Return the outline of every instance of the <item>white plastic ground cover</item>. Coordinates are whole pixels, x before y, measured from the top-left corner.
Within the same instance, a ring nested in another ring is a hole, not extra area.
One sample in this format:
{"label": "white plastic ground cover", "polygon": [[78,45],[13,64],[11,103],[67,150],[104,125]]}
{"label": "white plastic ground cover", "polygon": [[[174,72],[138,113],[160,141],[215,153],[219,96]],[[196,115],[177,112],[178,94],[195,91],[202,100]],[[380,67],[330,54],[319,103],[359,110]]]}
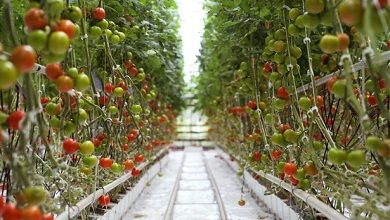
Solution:
{"label": "white plastic ground cover", "polygon": [[109,210],[101,217],[97,219],[101,220],[108,220],[121,219],[139,196],[142,192],[146,186],[146,184],[150,181],[157,175],[161,168],[165,167],[167,165],[169,158],[168,154],[162,158],[160,163],[156,163],[149,169],[148,170],[146,174],[144,174],[135,187],[130,190],[119,202],[119,203],[115,205],[112,209]]}
{"label": "white plastic ground cover", "polygon": [[[313,195],[299,189],[287,183],[272,175],[263,173],[262,171],[255,171],[255,173],[273,183],[276,184],[291,193],[291,195],[300,199],[306,203],[306,204],[315,209],[331,220],[347,220],[347,218],[343,215],[319,200]],[[277,196],[272,194],[270,195],[264,195],[265,187],[260,184],[257,180],[256,181],[250,173],[245,170],[244,173],[246,182],[248,186],[256,195],[260,200],[264,201],[269,208],[281,219],[286,219],[290,220],[301,219],[301,217]],[[217,150],[219,153],[236,172],[239,168],[238,164],[230,160],[230,156],[221,149],[217,147]]]}
{"label": "white plastic ground cover", "polygon": [[[93,203],[97,201],[100,196],[109,192],[132,177],[131,173],[126,173],[111,183],[89,195],[74,206],[66,208],[64,212],[55,217],[56,220],[68,220],[74,218],[86,208]],[[155,163],[152,167],[147,170],[136,185],[122,200],[128,199],[126,205],[131,205],[144,188],[147,182],[155,176],[159,172],[160,168],[166,165],[168,161],[168,153],[162,159],[161,157],[160,162]],[[120,217],[127,211],[122,209],[116,208],[122,201],[115,206],[106,213],[100,219],[119,219],[117,218],[108,218],[105,216],[110,216],[114,213],[119,213],[119,211],[123,211]],[[145,162],[136,167],[142,171],[150,162]],[[168,149],[166,147],[159,152],[156,156],[157,157],[165,153]]]}

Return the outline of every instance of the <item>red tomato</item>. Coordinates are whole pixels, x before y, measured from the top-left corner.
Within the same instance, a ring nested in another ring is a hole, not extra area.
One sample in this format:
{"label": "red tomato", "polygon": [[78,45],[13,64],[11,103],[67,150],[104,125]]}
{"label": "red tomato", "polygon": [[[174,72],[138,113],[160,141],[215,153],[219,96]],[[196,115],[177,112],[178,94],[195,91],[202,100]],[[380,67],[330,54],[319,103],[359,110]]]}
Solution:
{"label": "red tomato", "polygon": [[280,173],[279,176],[280,179],[283,180],[285,179],[285,173]]}
{"label": "red tomato", "polygon": [[48,214],[44,214],[42,218],[42,220],[54,220],[54,215],[51,213],[46,213]]}
{"label": "red tomato", "polygon": [[284,169],[284,173],[286,173],[286,174],[291,176],[292,175],[296,173],[297,171],[297,165],[293,163],[288,162],[286,163],[285,164]]}
{"label": "red tomato", "polygon": [[136,67],[132,67],[127,69],[128,73],[131,77],[136,77],[139,73],[138,69]]}
{"label": "red tomato", "polygon": [[21,218],[21,220],[41,220],[42,218],[42,213],[38,206],[34,206],[36,205],[32,206],[29,206],[21,210],[20,214]]}
{"label": "red tomato", "polygon": [[320,107],[324,107],[324,100],[322,96],[317,96],[317,105]]}
{"label": "red tomato", "polygon": [[282,152],[278,150],[273,150],[271,154],[271,158],[274,160],[279,160],[282,154]]}
{"label": "red tomato", "polygon": [[74,80],[70,77],[65,75],[61,75],[63,76],[58,77],[55,82],[58,90],[62,93],[68,92],[69,91],[73,88],[74,84]]}
{"label": "red tomato", "polygon": [[148,144],[145,148],[146,151],[151,151],[153,149],[153,145],[152,144]]}
{"label": "red tomato", "polygon": [[99,104],[102,106],[106,105],[108,103],[109,99],[107,96],[100,96],[99,99]]}
{"label": "red tomato", "polygon": [[[1,195],[0,198],[0,216],[1,216],[4,210],[4,205],[5,207],[4,200],[4,199]],[[0,138],[2,134],[1,133],[0,131]]]}
{"label": "red tomato", "polygon": [[99,163],[99,164],[103,169],[107,169],[111,168],[113,162],[111,158],[100,158]]}
{"label": "red tomato", "polygon": [[10,203],[6,204],[4,207],[2,218],[3,216],[3,220],[19,220],[20,218],[20,211],[14,204]]}
{"label": "red tomato", "polygon": [[272,62],[266,62],[263,67],[263,71],[266,73],[268,73],[272,72]]}
{"label": "red tomato", "polygon": [[122,89],[126,91],[127,89],[126,85],[124,81],[120,81],[117,85],[117,87],[121,87]]}
{"label": "red tomato", "polygon": [[15,130],[19,130],[21,127],[21,122],[22,120],[25,116],[25,112],[23,111],[17,110],[19,111],[12,112],[9,116],[7,120],[7,124],[10,129]]}
{"label": "red tomato", "polygon": [[70,39],[74,38],[76,31],[74,23],[72,21],[63,19],[64,20],[61,20],[53,26],[53,31],[61,31],[67,34]]}
{"label": "red tomato", "polygon": [[46,16],[44,11],[38,8],[31,8],[26,14],[24,18],[24,22],[26,26],[27,26],[29,30],[44,29],[48,23],[48,17]]}
{"label": "red tomato", "polygon": [[49,101],[50,100],[46,97],[41,97],[40,101],[42,105],[47,104]]}
{"label": "red tomato", "polygon": [[47,64],[45,71],[46,75],[49,80],[55,80],[59,78],[60,76],[64,75],[64,71],[62,69],[61,64],[57,63],[53,63],[51,64]]}
{"label": "red tomato", "polygon": [[133,169],[134,167],[134,162],[131,160],[126,160],[123,162],[124,168],[125,171],[129,171]]}
{"label": "red tomato", "polygon": [[128,142],[131,142],[135,140],[137,136],[138,135],[136,135],[132,133],[131,133],[126,137],[128,138]]}
{"label": "red tomato", "polygon": [[289,178],[290,178],[291,184],[295,186],[298,185],[299,181],[299,179],[298,181],[295,177],[294,179],[294,176],[291,175]]}
{"label": "red tomato", "polygon": [[104,87],[104,91],[109,94],[110,94],[114,91],[115,87],[115,86],[110,83],[106,83]]}
{"label": "red tomato", "polygon": [[255,101],[253,100],[249,100],[248,105],[248,107],[252,109],[252,110],[256,110],[257,109],[257,105]]}
{"label": "red tomato", "polygon": [[12,51],[12,53],[10,59],[17,69],[22,72],[28,72],[32,70],[36,62],[37,56],[34,50],[31,46],[27,45],[22,45],[17,47]]}
{"label": "red tomato", "polygon": [[105,17],[105,10],[103,8],[99,7],[97,7],[93,12],[93,18],[99,21],[103,20]]}
{"label": "red tomato", "polygon": [[327,88],[329,92],[333,92],[333,87],[334,83],[339,79],[335,76],[334,76],[330,78],[329,78],[327,82]]}
{"label": "red tomato", "polygon": [[139,154],[135,155],[135,161],[138,163],[142,163],[144,159],[144,156],[142,154]]}
{"label": "red tomato", "polygon": [[106,134],[102,132],[98,134],[97,138],[101,141],[102,141],[106,138]]}
{"label": "red tomato", "polygon": [[378,85],[380,89],[384,89],[386,86],[385,80],[384,79],[380,79]]}
{"label": "red tomato", "polygon": [[124,64],[124,66],[128,69],[134,66],[134,63],[133,65],[132,60],[128,59],[130,60],[127,60]]}
{"label": "red tomato", "polygon": [[110,203],[110,199],[109,195],[103,195],[98,198],[98,202],[100,206],[106,206]]}
{"label": "red tomato", "polygon": [[124,150],[122,151],[127,151],[129,149],[129,145],[127,144],[123,144],[122,149]]}
{"label": "red tomato", "polygon": [[63,144],[63,148],[65,152],[69,154],[73,154],[78,150],[80,149],[80,146],[78,142],[70,138],[68,138],[64,140]]}
{"label": "red tomato", "polygon": [[134,168],[131,173],[133,175],[131,176],[137,177],[140,173],[142,171],[138,170],[140,169]]}
{"label": "red tomato", "polygon": [[369,95],[371,96],[368,96],[367,100],[369,104],[369,105],[373,106],[377,105],[377,100],[375,96],[373,95]]}
{"label": "red tomato", "polygon": [[282,87],[279,87],[278,91],[277,89],[276,97],[284,100],[288,100],[289,99],[289,95],[284,86],[280,86]]}
{"label": "red tomato", "polygon": [[101,145],[101,141],[97,138],[93,138],[92,141],[95,147],[96,146],[97,147]]}
{"label": "red tomato", "polygon": [[139,132],[138,131],[137,129],[133,128],[130,133],[136,135],[137,136]]}
{"label": "red tomato", "polygon": [[261,152],[257,151],[255,151],[252,155],[252,159],[255,161],[260,161],[260,160],[262,156]]}

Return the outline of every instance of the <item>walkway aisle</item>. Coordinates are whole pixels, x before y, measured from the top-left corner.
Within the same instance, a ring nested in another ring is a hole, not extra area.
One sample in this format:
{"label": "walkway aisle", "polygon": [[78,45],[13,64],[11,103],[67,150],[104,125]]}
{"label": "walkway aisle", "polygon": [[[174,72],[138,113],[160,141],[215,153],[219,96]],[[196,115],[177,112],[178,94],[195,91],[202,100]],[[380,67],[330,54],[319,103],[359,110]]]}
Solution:
{"label": "walkway aisle", "polygon": [[218,220],[220,215],[214,193],[205,165],[204,156],[200,147],[186,147],[182,171],[180,179],[180,182],[175,203],[174,203],[172,219],[175,220]]}
{"label": "walkway aisle", "polygon": [[[163,169],[163,176],[154,178],[151,182],[150,187],[147,187],[132,207],[125,215],[122,220],[163,220],[165,215],[170,219],[175,220],[217,220],[221,219],[220,209],[229,220],[243,220],[274,219],[272,215],[268,213],[266,208],[258,205],[254,199],[250,197],[249,193],[245,193],[246,206],[240,207],[237,203],[240,198],[241,183],[236,175],[224,161],[216,157],[217,153],[213,150],[205,151],[197,147],[186,147],[184,152],[170,152],[170,160],[167,167]],[[218,195],[212,185],[215,184],[223,203],[224,208],[218,204]]]}
{"label": "walkway aisle", "polygon": [[183,151],[171,151],[169,155],[169,161],[167,166],[162,169],[162,176],[157,176],[150,182],[150,186],[145,188],[140,196],[132,206],[132,207],[122,218],[122,220],[158,220],[162,219],[166,210],[166,204],[168,204],[169,198],[172,192],[175,181],[181,165],[183,155]]}
{"label": "walkway aisle", "polygon": [[240,199],[240,195],[242,182],[237,176],[235,172],[228,166],[226,162],[219,158],[217,152],[214,150],[210,150],[204,152],[208,165],[215,180],[217,185],[224,204],[227,215],[229,220],[247,220],[266,219],[264,220],[276,219],[272,214],[268,213],[268,210],[266,206],[261,204],[259,205],[251,196],[246,187],[243,188],[245,193],[243,198],[246,202],[245,206],[238,206],[238,202]]}

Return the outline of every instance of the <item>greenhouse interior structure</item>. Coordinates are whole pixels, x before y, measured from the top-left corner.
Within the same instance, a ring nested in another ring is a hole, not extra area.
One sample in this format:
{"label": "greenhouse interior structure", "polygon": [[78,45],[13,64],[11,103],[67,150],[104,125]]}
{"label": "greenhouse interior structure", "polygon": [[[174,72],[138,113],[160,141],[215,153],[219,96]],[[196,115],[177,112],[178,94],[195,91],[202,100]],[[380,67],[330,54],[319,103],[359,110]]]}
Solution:
{"label": "greenhouse interior structure", "polygon": [[390,1],[386,0],[0,0],[0,215],[0,220],[293,220],[390,220]]}

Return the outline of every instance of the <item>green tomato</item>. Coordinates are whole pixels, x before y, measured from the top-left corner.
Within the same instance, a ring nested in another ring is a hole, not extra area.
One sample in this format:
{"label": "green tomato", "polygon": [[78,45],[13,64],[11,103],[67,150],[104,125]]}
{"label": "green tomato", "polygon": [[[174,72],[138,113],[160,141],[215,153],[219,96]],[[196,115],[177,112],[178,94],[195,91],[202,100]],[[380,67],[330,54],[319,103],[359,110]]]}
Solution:
{"label": "green tomato", "polygon": [[56,31],[50,35],[48,45],[49,50],[52,54],[59,55],[64,55],[67,51],[70,44],[70,42],[69,38],[67,34],[61,31]]}
{"label": "green tomato", "polygon": [[69,121],[65,122],[64,128],[64,132],[66,136],[69,136],[76,131],[76,126],[73,122]]}
{"label": "green tomato", "polygon": [[291,50],[291,55],[295,57],[297,59],[298,59],[302,56],[302,52],[301,48],[300,48],[297,46],[292,46],[290,52]]}
{"label": "green tomato", "polygon": [[82,160],[84,165],[89,168],[91,168],[95,167],[98,161],[98,159],[95,155],[91,155],[91,156],[84,157]]}
{"label": "green tomato", "polygon": [[119,113],[119,109],[115,106],[111,106],[108,108],[108,112],[111,114],[115,114]]}
{"label": "green tomato", "polygon": [[9,115],[3,112],[0,112],[0,125],[5,123],[7,120],[9,116]]}
{"label": "green tomato", "polygon": [[278,133],[274,133],[271,138],[272,143],[279,145],[280,145],[284,146],[285,144],[284,138],[282,134]]}
{"label": "green tomato", "polygon": [[141,121],[141,116],[139,115],[134,115],[133,118],[134,116],[134,120],[137,124],[138,123]]}
{"label": "green tomato", "polygon": [[120,41],[120,36],[116,34],[114,34],[110,36],[109,41],[113,44],[115,45],[120,43],[121,39]]}
{"label": "green tomato", "polygon": [[97,26],[92,26],[89,31],[89,35],[92,40],[96,40],[101,37],[101,36],[103,32],[101,28]]}
{"label": "green tomato", "polygon": [[303,19],[303,15],[299,15],[296,19],[295,21],[295,25],[299,28],[301,29],[305,28]]}
{"label": "green tomato", "polygon": [[384,143],[381,139],[376,136],[369,136],[368,138],[367,136],[365,147],[366,145],[366,148],[370,150],[375,151],[379,150]]}
{"label": "green tomato", "polygon": [[102,20],[97,23],[97,26],[101,28],[102,30],[106,30],[108,28],[109,24],[109,22],[105,19]]}
{"label": "green tomato", "polygon": [[120,38],[120,42],[122,42],[126,39],[126,35],[122,32],[118,32],[118,34]]}
{"label": "green tomato", "polygon": [[60,126],[60,119],[56,118],[58,117],[53,116],[50,120],[49,123],[51,127],[55,128],[59,128]]}
{"label": "green tomato", "polygon": [[272,124],[274,120],[272,115],[269,113],[268,112],[265,116],[265,120],[268,124]]}
{"label": "green tomato", "polygon": [[346,163],[353,168],[357,169],[358,168],[365,162],[365,152],[361,150],[354,150],[350,152],[349,152],[346,159]]}
{"label": "green tomato", "polygon": [[[309,29],[315,29],[319,24],[320,23],[319,16],[311,14],[304,14],[302,18],[302,22],[303,26]],[[297,23],[296,25],[299,27]]]}
{"label": "green tomato", "polygon": [[319,141],[313,141],[312,147],[315,149],[313,150],[320,151],[323,149],[323,143]]}
{"label": "green tomato", "polygon": [[285,141],[292,143],[296,143],[298,140],[298,136],[299,136],[295,131],[291,129],[288,129],[284,131],[283,136]]}
{"label": "green tomato", "polygon": [[281,173],[284,171],[285,162],[279,162],[277,165],[277,170],[280,174]]}
{"label": "green tomato", "polygon": [[89,117],[88,113],[83,109],[81,108],[79,108],[79,119],[78,117],[79,123],[83,123],[87,121]]}
{"label": "green tomato", "polygon": [[122,87],[116,87],[113,92],[113,95],[116,97],[122,97],[123,96],[125,91],[124,90]]}
{"label": "green tomato", "polygon": [[333,88],[333,92],[337,98],[345,98],[347,93],[347,83],[346,79],[340,79],[342,80],[337,80],[334,84],[332,88]]}
{"label": "green tomato", "polygon": [[304,179],[305,177],[305,172],[303,168],[299,168],[295,174],[293,174],[294,178],[295,178],[300,181]]}
{"label": "green tomato", "polygon": [[64,9],[64,1],[62,0],[47,0],[46,2],[48,6],[48,10],[50,14],[56,17],[60,16],[60,15]]}
{"label": "green tomato", "polygon": [[286,107],[287,103],[285,100],[279,99],[277,99],[273,101],[272,104],[274,108],[278,111],[279,111],[283,110]]}
{"label": "green tomato", "polygon": [[299,100],[299,105],[302,109],[307,111],[308,110],[311,108],[311,102],[310,98],[306,97],[301,97]]}
{"label": "green tomato", "polygon": [[292,36],[298,36],[300,33],[300,29],[294,24],[290,24],[288,27],[288,33]]}
{"label": "green tomato", "polygon": [[329,151],[328,155],[328,159],[332,164],[336,165],[340,165],[346,161],[347,157],[347,152],[344,151],[344,150],[336,148],[331,148]]}
{"label": "green tomato", "polygon": [[142,112],[142,109],[141,105],[132,105],[131,110],[132,113],[134,114],[138,114]]}
{"label": "green tomato", "polygon": [[114,162],[111,167],[111,171],[115,173],[119,173],[122,172],[122,166],[115,162]]}
{"label": "green tomato", "polygon": [[139,82],[143,81],[145,78],[145,73],[141,72],[139,72],[139,73],[136,77],[135,79]]}
{"label": "green tomato", "polygon": [[112,31],[108,29],[107,28],[104,32],[106,35],[109,40],[112,35]]}
{"label": "green tomato", "polygon": [[80,19],[81,21],[81,19],[83,15],[82,16],[82,11],[79,7],[75,6],[71,6],[67,12],[65,13],[67,13],[67,17],[74,22],[78,22]]}
{"label": "green tomato", "polygon": [[308,179],[304,179],[300,180],[300,181],[298,185],[298,188],[303,189],[301,190],[306,190],[310,189],[311,185],[310,180]]}
{"label": "green tomato", "polygon": [[36,30],[31,32],[30,32],[28,36],[28,41],[27,39],[28,44],[32,46],[36,51],[40,51],[44,49],[46,47],[47,41],[48,36],[47,33],[42,30]]}
{"label": "green tomato", "polygon": [[297,8],[293,8],[289,11],[288,15],[290,19],[294,21],[296,20],[298,16],[302,14],[301,10]]}
{"label": "green tomato", "polygon": [[95,151],[95,147],[93,143],[94,142],[88,141],[84,141],[80,146],[80,153],[85,156],[89,156],[93,154],[92,153]]}
{"label": "green tomato", "polygon": [[30,186],[26,188],[25,188],[23,192],[27,202],[30,205],[39,205],[45,202],[47,198],[47,193],[44,187],[42,186]]}
{"label": "green tomato", "polygon": [[89,88],[91,82],[89,77],[88,75],[84,73],[80,73],[76,78],[74,83],[75,83],[74,85],[75,89],[79,91],[83,91]]}
{"label": "green tomato", "polygon": [[13,86],[16,82],[18,75],[16,68],[12,62],[8,61],[0,61],[0,90],[3,90],[8,89]]}
{"label": "green tomato", "polygon": [[286,34],[285,30],[281,29],[277,29],[279,30],[275,31],[274,36],[276,40],[285,40],[286,38]]}
{"label": "green tomato", "polygon": [[61,112],[58,110],[61,110],[61,106],[62,105],[58,104],[52,102],[48,102],[50,103],[47,103],[45,109],[48,114],[52,116],[57,115]]}
{"label": "green tomato", "polygon": [[73,67],[71,68],[69,68],[67,72],[68,75],[74,79],[76,79],[79,73],[77,69],[78,68]]}

